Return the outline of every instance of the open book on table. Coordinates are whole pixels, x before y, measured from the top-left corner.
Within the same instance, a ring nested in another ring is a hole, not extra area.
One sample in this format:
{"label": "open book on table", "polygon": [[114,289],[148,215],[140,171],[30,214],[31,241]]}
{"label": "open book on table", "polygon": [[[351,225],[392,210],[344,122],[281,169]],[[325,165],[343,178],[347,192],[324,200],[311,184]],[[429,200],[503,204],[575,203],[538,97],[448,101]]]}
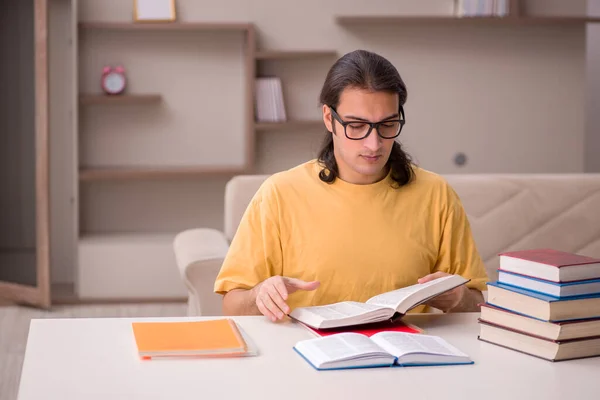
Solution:
{"label": "open book on table", "polygon": [[417,284],[378,295],[371,298],[364,303],[349,301],[320,306],[302,307],[295,309],[288,315],[294,319],[316,329],[323,329],[364,324],[389,320],[397,320],[410,310],[441,294],[451,290],[470,281],[459,275],[451,275],[421,284]]}
{"label": "open book on table", "polygon": [[418,335],[400,332],[381,332],[369,337],[355,333],[343,333],[325,337],[305,340],[298,342],[293,349],[317,370],[384,367],[394,366],[399,367],[468,364],[474,364],[469,356],[465,354],[439,337],[427,335]]}

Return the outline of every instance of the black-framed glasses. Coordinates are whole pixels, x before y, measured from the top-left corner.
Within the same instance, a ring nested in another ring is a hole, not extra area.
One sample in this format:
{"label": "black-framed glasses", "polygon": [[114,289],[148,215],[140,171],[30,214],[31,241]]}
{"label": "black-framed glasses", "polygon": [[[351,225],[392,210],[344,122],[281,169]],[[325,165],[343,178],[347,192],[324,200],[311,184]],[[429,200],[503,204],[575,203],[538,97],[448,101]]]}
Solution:
{"label": "black-framed glasses", "polygon": [[369,136],[374,128],[382,139],[393,139],[399,136],[405,123],[405,114],[402,106],[399,107],[399,113],[402,119],[390,119],[378,122],[372,122],[356,120],[352,121],[343,121],[334,108],[330,106],[332,115],[344,128],[345,135],[348,139],[355,140],[360,140]]}

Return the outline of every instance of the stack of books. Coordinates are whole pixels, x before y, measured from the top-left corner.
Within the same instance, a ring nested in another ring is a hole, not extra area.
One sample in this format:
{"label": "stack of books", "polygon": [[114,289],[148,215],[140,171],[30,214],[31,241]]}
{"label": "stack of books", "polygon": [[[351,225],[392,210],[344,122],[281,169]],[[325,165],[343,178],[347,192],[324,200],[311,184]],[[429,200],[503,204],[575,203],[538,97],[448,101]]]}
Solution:
{"label": "stack of books", "polygon": [[481,308],[479,340],[491,343],[548,360],[555,361],[600,356],[600,259],[549,249],[535,249],[501,253],[498,281],[488,283],[488,300]]}
{"label": "stack of books", "polygon": [[503,17],[508,16],[510,10],[511,2],[510,0],[456,0],[455,5],[455,14],[460,17],[481,17],[488,16]]}
{"label": "stack of books", "polygon": [[285,122],[287,118],[284,102],[281,78],[277,77],[258,77],[255,82],[256,89],[255,92],[255,120],[258,122]]}

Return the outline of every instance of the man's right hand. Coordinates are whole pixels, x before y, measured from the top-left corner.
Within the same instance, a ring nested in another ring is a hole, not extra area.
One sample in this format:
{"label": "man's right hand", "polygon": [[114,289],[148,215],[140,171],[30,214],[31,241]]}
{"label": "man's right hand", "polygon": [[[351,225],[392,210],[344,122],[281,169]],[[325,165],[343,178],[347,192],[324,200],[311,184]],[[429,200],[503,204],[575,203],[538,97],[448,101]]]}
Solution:
{"label": "man's right hand", "polygon": [[289,307],[286,303],[289,294],[296,292],[298,290],[314,290],[319,287],[320,282],[316,281],[308,282],[293,278],[278,276],[274,276],[267,279],[252,289],[255,293],[255,302],[258,309],[262,314],[274,321],[282,319],[290,311]]}

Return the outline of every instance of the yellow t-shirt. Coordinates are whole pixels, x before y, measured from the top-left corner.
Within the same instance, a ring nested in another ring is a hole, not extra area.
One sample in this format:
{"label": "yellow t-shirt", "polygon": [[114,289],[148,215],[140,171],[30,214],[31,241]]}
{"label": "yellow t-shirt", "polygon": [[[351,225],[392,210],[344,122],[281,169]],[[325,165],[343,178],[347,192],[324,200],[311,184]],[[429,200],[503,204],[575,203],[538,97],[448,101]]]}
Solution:
{"label": "yellow t-shirt", "polygon": [[[377,183],[365,185],[350,184],[338,178],[331,185],[321,181],[318,176],[321,166],[314,160],[292,169],[275,174],[268,178],[254,196],[241,221],[215,283],[214,291],[223,294],[235,288],[249,289],[272,276],[278,275],[310,281],[317,280],[322,284],[315,291],[297,291],[289,296],[288,303],[290,307],[321,305],[350,300],[363,302],[376,295],[417,283],[418,278],[437,271],[458,274],[471,279],[467,286],[483,291],[487,280],[485,268],[476,248],[467,218],[458,196],[441,176],[414,166],[416,178],[410,184],[395,188],[389,175]],[[422,311],[425,307],[417,307],[413,312]]]}

